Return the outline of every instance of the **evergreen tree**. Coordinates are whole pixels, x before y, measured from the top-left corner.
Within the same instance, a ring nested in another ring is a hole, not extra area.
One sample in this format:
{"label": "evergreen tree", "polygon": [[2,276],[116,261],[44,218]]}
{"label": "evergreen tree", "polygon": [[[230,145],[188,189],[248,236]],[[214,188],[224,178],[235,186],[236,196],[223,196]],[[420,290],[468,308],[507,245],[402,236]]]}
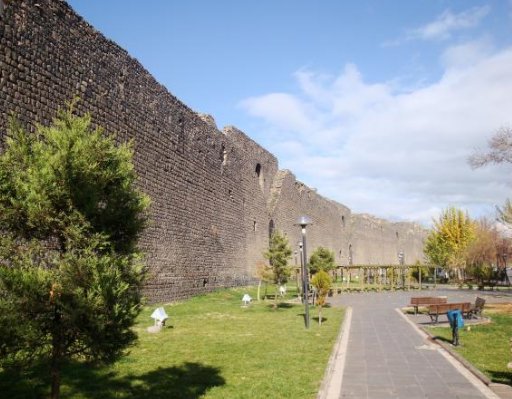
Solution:
{"label": "evergreen tree", "polygon": [[316,248],[310,257],[309,265],[310,273],[314,274],[321,270],[328,272],[332,270],[336,267],[335,261],[335,257],[333,252],[327,248],[321,246]]}
{"label": "evergreen tree", "polygon": [[0,244],[0,367],[28,365],[34,360],[48,361],[51,375],[51,398],[58,398],[60,393],[60,370],[65,361],[72,358],[106,361],[115,360],[136,337],[130,328],[139,312],[141,299],[140,290],[144,276],[141,258],[136,246],[137,240],[145,225],[145,212],[150,200],[135,188],[135,174],[130,143],[116,146],[113,137],[105,137],[101,129],[92,129],[90,116],[74,117],[72,104],[66,111],[60,111],[50,127],[37,126],[36,134],[29,134],[15,121],[11,120],[4,153],[0,157],[0,230],[3,234]]}
{"label": "evergreen tree", "polygon": [[280,285],[287,283],[289,278],[291,275],[291,270],[287,263],[291,258],[292,252],[287,238],[278,231],[275,231],[271,237],[268,250],[264,254],[265,258],[269,260],[269,263],[272,270],[272,276],[273,282],[277,285],[276,290],[275,301],[277,301],[277,291]]}

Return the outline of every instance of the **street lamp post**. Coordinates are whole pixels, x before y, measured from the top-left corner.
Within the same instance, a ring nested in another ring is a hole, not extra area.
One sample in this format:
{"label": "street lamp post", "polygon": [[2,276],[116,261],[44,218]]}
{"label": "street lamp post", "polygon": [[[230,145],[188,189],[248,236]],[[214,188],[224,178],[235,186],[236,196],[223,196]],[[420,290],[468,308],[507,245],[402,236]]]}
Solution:
{"label": "street lamp post", "polygon": [[401,249],[398,255],[399,265],[401,266],[400,271],[401,269],[402,288],[403,289],[405,290],[405,278],[403,264],[404,266],[404,253]]}
{"label": "street lamp post", "polygon": [[503,267],[502,271],[498,271],[497,279],[498,277],[502,282],[504,278],[506,282],[507,261],[508,254],[505,251],[502,256],[503,256]]}
{"label": "street lamp post", "polygon": [[305,308],[305,328],[309,329],[310,320],[309,319],[309,303],[308,299],[309,287],[308,277],[307,262],[306,239],[306,226],[311,223],[310,219],[306,216],[302,216],[299,220],[297,224],[301,226],[302,242],[302,258],[301,256],[303,275],[303,297]]}
{"label": "street lamp post", "polygon": [[301,291],[301,297],[302,303],[304,300],[304,268],[303,263],[304,265],[303,258],[303,245],[301,240],[299,243],[298,243],[300,255],[299,253],[300,263]]}
{"label": "street lamp post", "polygon": [[301,279],[300,278],[300,270],[298,269],[298,265],[297,258],[298,252],[296,249],[294,252],[294,267],[296,284],[297,290],[299,293],[299,299],[300,297],[300,283]]}
{"label": "street lamp post", "polygon": [[346,285],[347,289],[348,289],[351,278],[351,272],[350,268],[353,264],[353,257],[352,246],[350,243],[349,247],[348,264],[347,268]]}

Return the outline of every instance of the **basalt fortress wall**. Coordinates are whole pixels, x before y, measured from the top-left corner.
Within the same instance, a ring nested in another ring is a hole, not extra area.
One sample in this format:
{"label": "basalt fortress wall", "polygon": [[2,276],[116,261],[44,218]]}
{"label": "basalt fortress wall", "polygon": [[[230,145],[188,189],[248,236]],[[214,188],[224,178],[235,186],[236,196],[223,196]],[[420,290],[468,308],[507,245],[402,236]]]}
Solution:
{"label": "basalt fortress wall", "polygon": [[58,109],[75,96],[80,97],[76,112],[91,113],[94,123],[115,134],[122,141],[134,139],[138,186],[151,197],[150,225],[139,243],[146,253],[151,275],[145,292],[152,301],[165,301],[189,296],[221,286],[243,285],[252,280],[256,263],[263,260],[262,254],[268,245],[270,230],[278,229],[286,233],[294,247],[300,238],[299,228],[295,224],[299,215],[308,215],[314,222],[308,229],[308,251],[320,245],[333,249],[339,264],[396,264],[398,251],[405,251],[407,264],[422,259],[422,243],[425,232],[420,226],[410,223],[392,223],[365,215],[355,215],[345,206],[323,197],[297,180],[291,172],[279,170],[277,158],[237,129],[231,126],[219,131],[211,119],[196,113],[171,94],[150,75],[139,62],[88,24],[62,0],[0,0],[0,134],[5,135],[9,114],[13,113],[28,129],[33,130],[35,123],[49,124]]}

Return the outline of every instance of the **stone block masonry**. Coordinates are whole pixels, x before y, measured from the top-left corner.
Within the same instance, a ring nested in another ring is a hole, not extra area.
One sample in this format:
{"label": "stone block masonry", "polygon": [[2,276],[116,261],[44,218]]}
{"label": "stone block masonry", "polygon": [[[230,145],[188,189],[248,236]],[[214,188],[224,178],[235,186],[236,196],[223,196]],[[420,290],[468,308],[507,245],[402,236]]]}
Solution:
{"label": "stone block masonry", "polygon": [[422,258],[422,241],[425,231],[410,223],[395,224],[369,217],[351,214],[349,208],[321,196],[297,180],[290,171],[279,171],[277,158],[237,129],[231,126],[219,131],[211,117],[197,114],[167,91],[128,53],[94,29],[61,0],[0,1],[0,135],[5,136],[9,114],[13,114],[31,131],[36,123],[49,124],[59,108],[78,95],[77,113],[90,113],[95,124],[116,135],[119,141],[133,140],[139,188],[151,196],[150,225],[139,243],[147,255],[150,277],[145,290],[150,301],[169,301],[209,291],[217,287],[243,285],[253,280],[255,267],[268,245],[270,230],[279,229],[286,233],[294,247],[299,240],[299,230],[295,223],[300,214],[307,214],[315,222],[308,230],[310,251],[321,244],[334,250],[339,264],[347,264],[351,252],[355,263],[397,263],[397,251],[404,250],[408,264]]}

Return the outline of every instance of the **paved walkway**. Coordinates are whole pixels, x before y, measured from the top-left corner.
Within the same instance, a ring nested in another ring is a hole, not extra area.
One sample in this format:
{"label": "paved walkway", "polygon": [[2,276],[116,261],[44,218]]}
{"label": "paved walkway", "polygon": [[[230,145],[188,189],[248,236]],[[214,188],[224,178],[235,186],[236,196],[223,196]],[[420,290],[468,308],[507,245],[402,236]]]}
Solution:
{"label": "paved walkway", "polygon": [[[467,399],[498,398],[495,394],[438,346],[425,339],[414,325],[399,313],[395,309],[406,306],[414,292],[395,292],[393,293],[370,293],[339,295],[329,299],[332,305],[343,305],[352,307],[352,317],[347,346],[338,352],[344,352],[345,361],[342,379],[340,398],[376,399],[399,398],[413,399],[418,398],[462,398]],[[474,302],[476,292],[436,291],[435,295],[447,295],[449,303],[463,299]],[[493,301],[500,302],[512,300],[506,298],[490,298],[489,302]],[[338,392],[335,396],[328,395],[328,399],[338,399]],[[423,290],[422,295],[433,294]]]}

